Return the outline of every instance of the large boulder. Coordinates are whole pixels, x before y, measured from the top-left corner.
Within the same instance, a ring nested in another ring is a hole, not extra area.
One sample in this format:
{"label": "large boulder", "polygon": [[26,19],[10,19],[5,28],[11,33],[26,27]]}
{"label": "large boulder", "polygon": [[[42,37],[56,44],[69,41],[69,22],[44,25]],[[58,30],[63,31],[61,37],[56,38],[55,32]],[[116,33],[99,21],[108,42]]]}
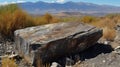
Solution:
{"label": "large boulder", "polygon": [[34,62],[32,61],[38,61],[42,60],[42,62],[47,62],[57,58],[71,54],[80,52],[94,45],[99,39],[102,35],[102,29],[99,29],[93,26],[88,25],[81,23],[74,22],[70,22],[68,23],[57,23],[45,25],[40,26],[32,27],[27,28],[18,30],[15,31],[15,39],[17,52],[21,55],[25,57],[32,63]]}

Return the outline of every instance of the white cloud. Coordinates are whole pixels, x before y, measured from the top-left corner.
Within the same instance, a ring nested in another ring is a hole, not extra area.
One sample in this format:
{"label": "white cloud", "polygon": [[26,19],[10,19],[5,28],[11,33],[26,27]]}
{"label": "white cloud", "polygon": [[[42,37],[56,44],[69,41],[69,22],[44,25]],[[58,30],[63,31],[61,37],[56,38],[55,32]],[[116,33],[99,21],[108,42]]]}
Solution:
{"label": "white cloud", "polygon": [[57,0],[56,2],[60,3],[64,3],[66,1],[64,0]]}
{"label": "white cloud", "polygon": [[4,5],[17,3],[22,3],[27,1],[19,0],[18,1],[14,2],[16,1],[7,2],[7,1],[1,3],[0,1],[0,5]]}
{"label": "white cloud", "polygon": [[18,3],[22,3],[27,1],[20,0],[18,1],[16,2]]}
{"label": "white cloud", "polygon": [[9,3],[6,1],[1,3],[0,1],[0,5],[5,5]]}

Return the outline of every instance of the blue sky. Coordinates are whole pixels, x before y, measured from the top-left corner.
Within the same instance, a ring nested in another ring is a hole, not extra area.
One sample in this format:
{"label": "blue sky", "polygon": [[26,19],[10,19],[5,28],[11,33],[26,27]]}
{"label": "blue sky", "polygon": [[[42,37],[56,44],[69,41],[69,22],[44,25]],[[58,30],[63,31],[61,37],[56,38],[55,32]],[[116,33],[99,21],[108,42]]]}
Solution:
{"label": "blue sky", "polygon": [[14,3],[17,2],[29,2],[27,1],[32,2],[40,1],[51,2],[56,2],[63,3],[68,1],[81,2],[86,2],[98,4],[102,5],[106,5],[104,4],[109,5],[120,6],[120,0],[0,0],[0,4]]}

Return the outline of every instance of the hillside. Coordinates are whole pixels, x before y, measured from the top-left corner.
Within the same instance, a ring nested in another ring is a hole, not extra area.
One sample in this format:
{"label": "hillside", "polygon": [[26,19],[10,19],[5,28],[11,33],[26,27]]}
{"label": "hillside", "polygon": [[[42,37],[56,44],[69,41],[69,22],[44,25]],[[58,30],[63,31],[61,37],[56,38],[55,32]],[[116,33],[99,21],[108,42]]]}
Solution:
{"label": "hillside", "polygon": [[31,2],[19,3],[19,6],[28,12],[34,14],[42,14],[47,12],[52,13],[67,12],[74,12],[89,13],[120,13],[120,7],[107,5],[99,5],[90,3],[82,2],[72,2],[72,1],[64,3],[50,3],[40,1],[33,3]]}

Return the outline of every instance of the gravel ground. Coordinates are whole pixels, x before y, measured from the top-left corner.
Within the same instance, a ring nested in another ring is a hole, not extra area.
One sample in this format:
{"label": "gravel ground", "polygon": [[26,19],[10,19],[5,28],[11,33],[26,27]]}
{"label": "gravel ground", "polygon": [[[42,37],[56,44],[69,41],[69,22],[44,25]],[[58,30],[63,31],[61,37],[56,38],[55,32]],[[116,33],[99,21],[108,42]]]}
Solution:
{"label": "gravel ground", "polygon": [[75,65],[73,66],[76,67],[120,67],[120,55],[116,54],[113,52],[112,53],[102,54],[101,54],[94,58],[88,59],[87,59],[84,61],[80,63],[78,63]]}
{"label": "gravel ground", "polygon": [[120,67],[120,55],[115,53],[114,49],[111,47],[111,45],[98,44],[96,45],[81,53],[83,56],[82,62],[78,62],[73,66],[76,67]]}

